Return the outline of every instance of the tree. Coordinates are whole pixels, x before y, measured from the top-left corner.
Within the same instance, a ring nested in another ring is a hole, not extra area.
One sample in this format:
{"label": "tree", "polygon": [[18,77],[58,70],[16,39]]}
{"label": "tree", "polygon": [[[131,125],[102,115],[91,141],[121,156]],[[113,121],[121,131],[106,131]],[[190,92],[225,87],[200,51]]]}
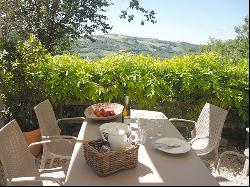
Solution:
{"label": "tree", "polygon": [[[34,35],[30,35],[29,39],[25,41],[15,44],[15,50],[11,49],[8,51],[15,51],[15,53],[9,53],[6,51],[0,51],[0,89],[1,93],[0,95],[0,99],[3,100],[5,106],[3,111],[2,111],[6,121],[8,121],[12,119],[16,119],[21,127],[22,131],[29,131],[38,128],[38,125],[33,108],[36,105],[45,98],[42,87],[42,82],[39,82],[35,71],[40,63],[46,60],[46,56],[48,55],[47,50],[43,48],[42,44],[37,39]],[[12,39],[6,43],[0,40],[0,48],[5,45],[5,48],[13,47],[12,42],[17,40]],[[17,59],[12,59],[14,57]]]}
{"label": "tree", "polygon": [[[108,18],[104,14],[107,10],[107,8],[113,4],[111,0],[1,0],[0,7],[0,29],[2,32],[3,37],[8,37],[8,33],[14,33],[19,35],[26,40],[31,33],[35,34],[37,37],[49,52],[57,53],[67,49],[74,40],[81,37],[87,38],[93,41],[92,33],[97,30],[100,30],[104,33],[108,33],[108,31],[112,29],[112,26],[108,24]],[[121,11],[120,19],[128,19],[129,22],[133,20],[134,16],[135,15],[127,13],[129,9],[133,9],[142,13],[148,22],[149,21],[155,24],[155,15],[154,11],[148,11],[141,7],[138,0],[130,0],[129,7],[125,10]],[[144,21],[140,22],[143,26]]]}
{"label": "tree", "polygon": [[244,20],[244,24],[241,26],[236,26],[235,29],[236,35],[237,33],[236,39],[230,39],[225,41],[217,39],[211,38],[210,38],[208,45],[206,45],[202,46],[202,51],[214,51],[220,54],[224,59],[234,61],[232,62],[237,63],[241,58],[248,59],[249,59],[249,18],[247,15]]}
{"label": "tree", "polygon": [[238,49],[243,58],[249,58],[249,18],[247,15],[244,20],[244,24],[241,26],[237,26],[235,27],[235,31],[238,35],[237,36],[237,40],[239,44],[239,48]]}

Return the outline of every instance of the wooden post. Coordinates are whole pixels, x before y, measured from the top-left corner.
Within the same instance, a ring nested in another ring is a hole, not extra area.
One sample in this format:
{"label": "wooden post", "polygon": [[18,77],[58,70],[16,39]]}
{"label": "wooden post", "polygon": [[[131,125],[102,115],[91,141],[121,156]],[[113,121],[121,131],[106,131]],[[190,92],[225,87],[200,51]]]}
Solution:
{"label": "wooden post", "polygon": [[[249,157],[249,128],[246,128],[247,134],[246,142],[244,154]],[[247,176],[248,174],[249,176],[249,159],[248,157],[245,161],[243,171],[243,175]]]}
{"label": "wooden post", "polygon": [[[4,120],[2,114],[2,112],[1,112],[4,108],[4,105],[2,99],[0,98],[0,128],[2,128],[5,124],[4,125]],[[2,91],[0,86],[0,94],[2,94]],[[0,30],[1,32],[1,27]]]}
{"label": "wooden post", "polygon": [[[0,127],[1,129],[4,125],[4,122],[2,114],[0,112]],[[0,97],[0,110],[1,112],[4,108],[2,99]],[[1,40],[3,36],[2,32],[1,23],[1,17],[0,20],[0,40]],[[0,86],[0,94],[2,94],[2,91]]]}
{"label": "wooden post", "polygon": [[[2,100],[0,98],[0,128],[1,128],[4,126],[4,122],[3,117],[1,111],[4,109]],[[1,94],[1,89],[0,92]]]}

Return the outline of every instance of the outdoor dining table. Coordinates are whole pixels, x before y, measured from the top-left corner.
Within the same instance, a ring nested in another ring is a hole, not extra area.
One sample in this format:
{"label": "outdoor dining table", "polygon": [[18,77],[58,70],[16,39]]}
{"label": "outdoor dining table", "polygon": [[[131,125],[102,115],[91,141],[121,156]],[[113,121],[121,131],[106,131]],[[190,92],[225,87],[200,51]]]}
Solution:
{"label": "outdoor dining table", "polygon": [[[78,141],[75,145],[65,181],[65,185],[108,186],[119,186],[123,185],[130,186],[160,185],[167,186],[219,186],[219,184],[213,176],[206,166],[198,156],[192,149],[186,153],[180,154],[171,154],[163,152],[154,148],[151,143],[147,141],[146,144],[140,146],[138,153],[138,163],[136,167],[131,169],[122,170],[110,175],[104,177],[100,177],[96,175],[93,169],[89,166],[85,160],[83,146],[81,141]],[[180,132],[176,128],[167,118],[163,113],[154,111],[140,110],[131,110],[131,117],[148,118],[161,115],[167,119],[165,120],[166,130],[164,136],[173,137],[184,139]],[[97,121],[86,119],[83,123],[79,132],[78,140],[94,140],[101,138],[101,136],[98,130],[100,125],[107,121]],[[121,122],[121,118],[119,117],[111,121]]]}

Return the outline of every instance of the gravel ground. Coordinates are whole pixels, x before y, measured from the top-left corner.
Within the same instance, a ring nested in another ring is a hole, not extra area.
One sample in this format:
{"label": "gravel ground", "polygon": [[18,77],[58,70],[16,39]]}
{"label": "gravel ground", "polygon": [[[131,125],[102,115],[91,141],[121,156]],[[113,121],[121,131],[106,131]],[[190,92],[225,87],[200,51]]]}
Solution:
{"label": "gravel ground", "polygon": [[[214,166],[212,159],[206,158],[202,158],[203,161],[212,174],[217,180],[221,186],[249,186],[249,176],[244,176],[242,172],[244,166],[245,160],[234,155],[226,155],[226,156],[222,158],[221,163],[219,169],[219,173],[215,171]],[[220,154],[225,151],[234,151],[239,153],[243,153],[239,151],[233,146],[229,147],[219,149],[219,154]]]}
{"label": "gravel ground", "polygon": [[236,156],[229,155],[225,157],[224,157],[222,163],[221,161],[221,165],[220,170],[219,168],[220,173],[217,173],[213,167],[213,162],[210,160],[202,159],[207,166],[208,168],[211,172],[213,176],[214,176],[221,186],[249,186],[249,176],[243,176],[242,174],[242,170],[244,165],[244,161],[237,158]]}
{"label": "gravel ground", "polygon": [[[209,158],[202,158],[203,161],[208,168],[211,172],[212,174],[217,180],[221,186],[249,186],[249,176],[244,176],[242,175],[242,171],[244,164],[244,160],[240,159],[236,156],[231,155],[227,155],[222,159],[220,169],[220,174],[217,173],[214,169],[212,160]],[[54,167],[63,166],[68,166],[68,161],[64,159],[64,160],[55,159],[55,160],[52,166]],[[4,175],[1,164],[0,165],[0,185],[4,185],[5,184]],[[225,149],[226,148],[222,149],[219,150],[219,154],[226,150],[230,150],[237,151],[236,148],[232,147],[228,147]],[[39,165],[39,164],[41,156],[40,154],[36,159],[36,164]],[[46,164],[47,166],[50,162],[50,161],[49,159]]]}

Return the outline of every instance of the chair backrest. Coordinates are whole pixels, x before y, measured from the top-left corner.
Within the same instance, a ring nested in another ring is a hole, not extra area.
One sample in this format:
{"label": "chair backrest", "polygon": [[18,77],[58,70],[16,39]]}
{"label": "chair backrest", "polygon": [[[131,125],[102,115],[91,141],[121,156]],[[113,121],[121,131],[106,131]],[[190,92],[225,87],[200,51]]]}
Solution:
{"label": "chair backrest", "polygon": [[40,128],[42,137],[43,136],[55,136],[60,135],[61,130],[60,129],[57,123],[54,111],[52,106],[49,100],[47,98],[46,100],[40,103],[36,106],[34,108],[38,121]]}
{"label": "chair backrest", "polygon": [[21,130],[18,124],[15,120],[13,120],[0,129],[0,157],[6,178],[21,177],[33,176],[37,176],[38,174],[38,170],[35,164],[35,159],[33,155],[31,153],[26,142]]}
{"label": "chair backrest", "polygon": [[196,124],[195,126],[196,132],[196,137],[204,136],[208,136],[209,138],[209,142],[210,146],[214,146],[214,145],[219,143],[221,136],[222,131],[226,117],[228,113],[228,111],[219,107],[216,106],[209,103],[206,103],[203,108],[200,114]]}

